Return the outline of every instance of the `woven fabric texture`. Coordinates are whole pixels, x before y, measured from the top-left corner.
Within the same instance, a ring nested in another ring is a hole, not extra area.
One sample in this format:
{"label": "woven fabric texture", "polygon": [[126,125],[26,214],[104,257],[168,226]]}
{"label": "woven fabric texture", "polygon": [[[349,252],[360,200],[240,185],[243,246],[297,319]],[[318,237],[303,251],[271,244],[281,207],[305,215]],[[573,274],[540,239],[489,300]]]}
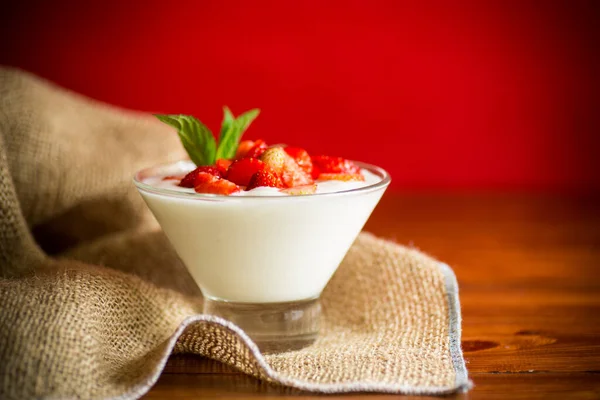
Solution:
{"label": "woven fabric texture", "polygon": [[144,167],[185,157],[173,132],[146,114],[117,109],[91,100],[19,71],[0,67],[0,399],[54,398],[129,399],[141,397],[156,381],[169,355],[183,352],[213,358],[251,375],[278,384],[318,392],[380,391],[393,393],[444,394],[468,389],[469,384],[460,347],[460,315],[456,281],[451,269],[426,255],[365,233],[361,234],[323,294],[322,334],[313,346],[293,352],[263,356],[239,327],[217,318],[201,314],[202,296],[130,182],[134,172]]}

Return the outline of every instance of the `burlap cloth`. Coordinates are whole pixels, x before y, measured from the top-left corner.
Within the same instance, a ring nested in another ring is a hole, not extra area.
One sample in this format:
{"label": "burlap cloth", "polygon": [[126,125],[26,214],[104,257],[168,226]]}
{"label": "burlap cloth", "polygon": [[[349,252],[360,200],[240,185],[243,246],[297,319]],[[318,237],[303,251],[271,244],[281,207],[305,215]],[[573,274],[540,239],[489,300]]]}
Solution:
{"label": "burlap cloth", "polygon": [[138,398],[154,385],[170,353],[194,353],[221,361],[256,377],[284,385],[319,392],[381,391],[395,393],[446,394],[470,387],[460,347],[460,316],[456,279],[449,268],[422,253],[362,233],[323,294],[322,337],[312,346],[300,351],[263,356],[240,329],[225,321],[201,314],[202,297],[130,182],[134,172],[144,166],[184,158],[177,136],[150,115],[120,110],[74,94],[16,69],[0,69],[0,399],[53,398]]}

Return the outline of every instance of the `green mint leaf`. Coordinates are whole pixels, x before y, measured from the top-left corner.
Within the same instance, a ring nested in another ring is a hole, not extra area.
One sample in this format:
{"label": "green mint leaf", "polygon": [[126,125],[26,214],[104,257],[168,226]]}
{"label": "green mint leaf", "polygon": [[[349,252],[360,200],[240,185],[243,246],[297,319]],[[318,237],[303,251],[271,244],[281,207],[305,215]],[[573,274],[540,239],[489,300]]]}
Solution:
{"label": "green mint leaf", "polygon": [[[221,144],[225,141],[224,138],[231,136],[233,131],[235,128],[235,117],[227,106],[223,106],[223,119],[220,132],[219,139],[219,145],[217,149],[217,154],[220,155],[220,150],[219,150],[222,146]],[[217,156],[217,159],[222,158]]]}
{"label": "green mint leaf", "polygon": [[253,109],[246,112],[235,118],[228,107],[224,107],[224,115],[219,138],[219,144],[216,153],[216,159],[230,159],[234,157],[240,140],[243,134],[248,127],[260,113],[260,109]]}
{"label": "green mint leaf", "polygon": [[161,121],[171,126],[176,129],[183,146],[191,159],[197,166],[212,165],[216,159],[216,145],[214,137],[211,131],[197,119],[191,116],[181,115],[162,115],[156,114],[155,116]]}
{"label": "green mint leaf", "polygon": [[224,106],[223,109],[223,113],[224,115],[220,133],[219,142],[221,142],[224,136],[226,131],[235,123],[235,118],[230,109],[226,106]]}

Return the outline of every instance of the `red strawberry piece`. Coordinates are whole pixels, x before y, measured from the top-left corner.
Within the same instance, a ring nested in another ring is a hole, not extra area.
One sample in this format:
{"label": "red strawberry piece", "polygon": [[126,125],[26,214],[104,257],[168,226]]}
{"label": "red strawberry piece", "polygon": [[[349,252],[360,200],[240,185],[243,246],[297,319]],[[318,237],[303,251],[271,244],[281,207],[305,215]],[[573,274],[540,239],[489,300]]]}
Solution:
{"label": "red strawberry piece", "polygon": [[281,174],[281,179],[285,186],[289,188],[299,186],[311,184],[314,182],[311,176],[308,174],[291,158],[287,161]]}
{"label": "red strawberry piece", "polygon": [[188,188],[192,188],[196,186],[196,177],[201,173],[207,173],[219,177],[221,176],[219,171],[216,167],[208,166],[202,166],[195,169],[189,173],[183,178],[179,184],[179,186]]}
{"label": "red strawberry piece", "polygon": [[288,188],[303,185],[312,184],[313,180],[310,175],[305,172],[296,162],[291,156],[287,154],[283,148],[279,147],[270,148],[261,155],[260,159],[276,173],[280,175],[283,185]]}
{"label": "red strawberry piece", "polygon": [[286,189],[282,189],[281,192],[291,195],[304,195],[313,194],[315,193],[317,189],[317,185],[315,184],[308,184],[310,185],[306,185],[298,186]]}
{"label": "red strawberry piece", "polygon": [[321,172],[318,166],[313,163],[313,167],[311,172],[311,176],[315,181],[320,176]]}
{"label": "red strawberry piece", "polygon": [[225,177],[228,169],[232,163],[232,161],[227,159],[218,159],[215,164],[219,172],[221,177]]}
{"label": "red strawberry piece", "polygon": [[249,140],[245,140],[241,142],[240,142],[236,151],[235,159],[239,159],[245,157],[248,152],[254,147],[255,143],[255,141]]}
{"label": "red strawberry piece", "polygon": [[280,188],[284,187],[279,176],[275,172],[268,168],[260,170],[253,175],[247,187],[246,186],[246,190],[250,190],[262,186]]}
{"label": "red strawberry piece", "polygon": [[253,146],[244,156],[244,157],[249,158],[259,158],[260,156],[268,147],[264,140],[260,139],[256,140],[258,141],[255,141]]}
{"label": "red strawberry piece", "polygon": [[236,184],[225,179],[219,178],[215,176],[209,174],[201,173],[198,177],[200,181],[194,188],[197,193],[228,195],[240,191],[240,188]]}
{"label": "red strawberry piece", "polygon": [[306,185],[311,184],[314,182],[310,174],[307,174],[296,162],[291,156],[284,152],[285,156],[285,160],[283,170],[281,174],[281,178],[284,185],[289,188],[293,187]]}
{"label": "red strawberry piece", "polygon": [[260,159],[266,165],[272,169],[276,174],[281,174],[285,163],[287,158],[289,158],[281,147],[274,147],[266,150],[261,154]]}
{"label": "red strawberry piece", "polygon": [[301,148],[295,147],[285,147],[284,149],[286,153],[292,157],[296,162],[306,173],[310,175],[312,173],[313,165],[310,157],[307,151]]}
{"label": "red strawberry piece", "polygon": [[324,173],[319,175],[319,180],[329,180],[352,181],[364,181],[365,179],[363,175],[359,173],[342,173],[338,174],[334,173]]}
{"label": "red strawberry piece", "polygon": [[244,186],[248,186],[250,180],[255,173],[265,168],[265,163],[258,159],[254,158],[244,158],[233,162],[229,168],[226,176],[229,181],[233,182],[238,185]]}
{"label": "red strawberry piece", "polygon": [[344,174],[356,174],[360,173],[360,168],[356,164],[349,160],[340,157],[322,156],[316,156],[312,157],[313,167],[313,177],[318,176],[325,173]]}
{"label": "red strawberry piece", "polygon": [[221,179],[219,176],[214,175],[210,173],[203,172],[199,172],[196,176],[194,186],[196,186],[203,183],[211,183]]}

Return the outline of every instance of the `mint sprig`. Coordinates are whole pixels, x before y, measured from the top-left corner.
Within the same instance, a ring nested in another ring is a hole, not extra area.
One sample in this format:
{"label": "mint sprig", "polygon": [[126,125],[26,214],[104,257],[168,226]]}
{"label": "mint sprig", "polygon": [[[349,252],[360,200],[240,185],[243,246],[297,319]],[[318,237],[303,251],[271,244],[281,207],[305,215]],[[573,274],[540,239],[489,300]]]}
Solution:
{"label": "mint sprig", "polygon": [[244,132],[252,122],[259,115],[260,109],[253,109],[246,112],[235,118],[227,106],[225,106],[223,122],[221,127],[218,147],[212,132],[204,124],[194,117],[185,115],[170,115],[154,114],[159,120],[175,128],[183,145],[191,160],[198,166],[213,165],[216,160],[221,158],[230,159],[234,157],[240,140]]}
{"label": "mint sprig", "polygon": [[243,134],[248,127],[260,113],[260,109],[252,109],[234,118],[229,108],[225,106],[223,110],[224,115],[219,138],[219,144],[216,155],[217,159],[225,158],[226,160],[234,157],[240,140]]}
{"label": "mint sprig", "polygon": [[180,115],[155,115],[159,120],[175,128],[183,145],[191,160],[198,166],[207,165],[211,165],[215,162],[216,144],[212,132],[201,122],[192,116]]}

